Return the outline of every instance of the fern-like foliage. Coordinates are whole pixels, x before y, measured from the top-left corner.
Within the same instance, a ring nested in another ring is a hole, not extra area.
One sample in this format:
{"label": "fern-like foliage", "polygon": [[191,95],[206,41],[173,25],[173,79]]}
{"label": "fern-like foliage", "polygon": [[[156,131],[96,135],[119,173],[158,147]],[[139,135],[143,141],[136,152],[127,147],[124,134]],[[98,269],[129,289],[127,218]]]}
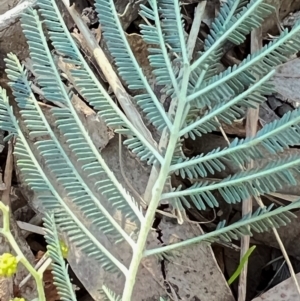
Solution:
{"label": "fern-like foliage", "polygon": [[105,286],[103,286],[100,292],[102,294],[103,298],[104,301],[120,301],[122,300],[121,296],[118,295],[111,290]]}
{"label": "fern-like foliage", "polygon": [[[8,78],[12,81],[8,82],[11,87],[22,116],[28,128],[30,137],[40,137],[46,135],[51,136],[47,139],[36,142],[37,148],[45,160],[46,164],[55,176],[57,180],[64,188],[68,196],[72,198],[74,204],[80,208],[85,216],[89,219],[93,219],[94,224],[101,230],[112,235],[116,241],[129,238],[122,230],[102,205],[89,187],[85,185],[83,179],[76,169],[49,125],[38,104],[27,80],[27,76],[26,72],[17,59],[15,55],[9,54],[6,60],[7,72]],[[55,210],[55,207],[51,208],[51,204],[47,204],[46,208],[50,210]]]}
{"label": "fern-like foliage", "polygon": [[115,62],[118,67],[119,74],[126,82],[131,90],[138,90],[142,89],[146,92],[135,97],[136,101],[146,114],[149,119],[160,131],[166,127],[170,128],[171,124],[169,119],[161,103],[152,90],[148,82],[136,60],[132,52],[123,30],[117,14],[113,0],[97,0],[95,3],[96,9],[99,15],[104,37],[105,37],[111,54],[115,59]]}
{"label": "fern-like foliage", "polygon": [[235,44],[241,44],[244,40],[246,35],[253,29],[259,27],[263,19],[271,13],[275,8],[267,4],[262,1],[253,0],[246,6],[243,0],[230,0],[225,2],[221,8],[218,16],[213,23],[210,33],[204,43],[204,52],[195,63],[195,66],[202,66],[200,67],[209,66],[204,78],[207,79],[219,72],[220,60],[223,55],[223,47],[226,41],[230,41]]}
{"label": "fern-like foliage", "polygon": [[[229,0],[224,3],[204,44],[204,49],[190,62],[188,42],[180,7],[177,0],[149,0],[147,5],[141,5],[141,14],[146,23],[141,26],[142,37],[149,47],[149,60],[158,84],[163,86],[165,92],[173,100],[167,113],[153,90],[134,56],[121,25],[113,0],[96,0],[95,4],[105,39],[118,71],[130,90],[135,92],[134,100],[152,123],[162,134],[161,141],[149,142],[139,131],[135,123],[130,121],[102,86],[77,47],[62,18],[54,0],[38,0],[38,11],[30,9],[22,16],[23,31],[27,39],[37,83],[47,101],[56,103],[60,101],[61,107],[52,107],[51,112],[61,133],[60,137],[52,130],[32,91],[27,72],[14,55],[10,54],[6,60],[9,83],[29,136],[37,140],[33,143],[27,140],[9,105],[5,90],[0,90],[0,127],[8,132],[7,139],[13,136],[17,137],[15,148],[17,162],[26,182],[37,195],[47,213],[45,222],[50,255],[56,264],[54,268],[55,278],[64,299],[70,288],[70,282],[64,282],[66,269],[58,247],[58,238],[61,230],[71,244],[92,258],[107,271],[123,274],[126,279],[122,296],[103,286],[101,293],[108,300],[131,301],[134,283],[141,259],[149,255],[167,256],[170,251],[203,241],[213,242],[217,240],[228,241],[286,225],[295,216],[289,211],[300,207],[299,200],[285,207],[274,208],[262,208],[231,225],[226,225],[221,221],[214,231],[181,242],[155,249],[147,250],[146,243],[159,202],[167,199],[176,209],[183,210],[193,204],[199,210],[217,207],[221,199],[231,204],[243,201],[252,196],[258,196],[278,190],[284,185],[297,185],[294,176],[299,173],[300,157],[295,155],[249,170],[243,170],[244,163],[278,153],[300,142],[300,113],[298,109],[267,125],[252,138],[234,139],[227,148],[217,148],[190,158],[185,156],[181,148],[182,142],[187,137],[194,139],[216,130],[224,123],[231,124],[235,119],[244,117],[246,110],[264,102],[266,96],[273,92],[272,78],[277,65],[287,61],[290,55],[298,51],[300,44],[300,22],[289,31],[285,30],[276,38],[260,50],[248,56],[238,65],[231,66],[220,72],[223,49],[226,43],[241,44],[252,30],[259,27],[264,18],[273,12],[275,8],[261,0]],[[44,34],[39,14],[41,15],[53,47],[62,60],[70,64],[73,87],[81,96],[115,132],[124,135],[124,144],[142,160],[153,166],[159,174],[151,187],[151,200],[145,212],[119,182],[95,146],[72,104],[72,94],[62,80]],[[115,242],[121,241],[131,248],[132,254],[131,263],[127,267],[113,249],[109,249],[95,233],[95,229]],[[165,190],[165,183],[172,174],[189,179],[199,179],[193,185],[184,189],[180,186]],[[238,165],[242,170],[219,181],[212,182],[204,179],[225,169],[229,161]],[[133,238],[108,208],[112,208],[135,225],[137,238]],[[36,155],[42,157],[45,167],[41,166]],[[53,232],[49,231],[55,222],[57,229]]]}
{"label": "fern-like foliage", "polygon": [[17,134],[17,131],[14,125],[15,119],[15,118],[11,116],[10,112],[11,108],[10,110],[7,94],[5,89],[0,88],[0,123],[1,129],[3,129],[9,132],[9,136],[7,136],[5,140],[7,141],[13,136]]}
{"label": "fern-like foliage", "polygon": [[[66,108],[53,108],[52,113],[56,118],[58,127],[68,140],[70,147],[79,161],[84,164],[81,169],[87,171],[88,176],[106,173],[108,177],[106,181],[96,182],[96,189],[108,197],[108,200],[112,198],[115,200],[114,204],[133,220],[137,221],[142,218],[138,208],[131,197],[125,192],[100,155],[81,122],[71,102],[72,92],[67,92],[66,88],[60,80],[60,76],[57,70],[43,34],[41,25],[37,13],[31,9],[22,17],[22,23],[34,64],[38,82],[41,86],[46,98],[51,101],[57,100],[65,104]],[[58,162],[58,169],[60,163]],[[124,196],[127,198],[125,201]]]}
{"label": "fern-like foliage", "polygon": [[203,82],[199,90],[188,96],[188,101],[192,101],[197,98],[198,106],[209,105],[213,104],[217,100],[223,99],[223,97],[231,97],[240,93],[248,86],[256,81],[256,78],[261,78],[264,76],[279,64],[285,62],[291,54],[292,55],[299,47],[299,31],[300,25],[299,21],[290,32],[288,30],[284,30],[279,37],[275,39],[260,50],[248,56],[240,65],[231,67],[219,74],[213,77],[207,82]]}
{"label": "fern-like foliage", "polygon": [[[153,72],[156,78],[157,84],[165,86],[166,95],[170,95],[175,92],[176,97],[179,97],[179,90],[178,69],[177,65],[181,63],[183,58],[186,54],[185,36],[183,36],[182,32],[183,23],[180,15],[178,11],[179,7],[175,0],[163,0],[161,1],[149,1],[150,8],[144,5],[141,5],[141,15],[154,23],[153,25],[141,25],[141,31],[143,39],[149,46],[149,61],[154,70]],[[177,54],[177,60],[174,59],[174,54]],[[168,52],[167,44],[171,48]],[[161,14],[162,19],[159,18]]]}
{"label": "fern-like foliage", "polygon": [[211,191],[218,190],[226,202],[231,203],[239,202],[245,200],[251,196],[257,196],[276,191],[283,187],[285,185],[296,185],[297,183],[294,178],[293,174],[299,174],[300,157],[296,155],[283,159],[280,159],[276,162],[272,162],[268,164],[263,168],[258,168],[240,172],[226,178],[220,182],[208,185],[207,181],[196,183],[189,188],[181,191],[170,192],[162,195],[162,199],[167,198],[178,197],[187,204],[189,204],[185,197],[189,196],[197,207],[206,208],[205,203],[210,207],[218,206],[218,203]]}
{"label": "fern-like foliage", "polygon": [[[150,164],[160,160],[160,155],[154,146],[149,143],[129,121],[123,113],[101,85],[83,57],[71,36],[61,16],[54,0],[39,0],[40,12],[45,19],[45,23],[53,45],[57,53],[61,55],[65,62],[74,64],[74,68],[71,70],[75,83],[75,87],[84,98],[98,113],[105,122],[118,133],[128,136],[128,138],[125,142],[129,149],[130,149],[139,156],[141,160],[148,160]],[[53,95],[45,94],[46,97],[49,101]]]}
{"label": "fern-like foliage", "polygon": [[201,242],[208,242],[210,243],[218,241],[225,241],[229,242],[240,238],[246,235],[253,236],[253,232],[260,233],[271,230],[273,228],[278,228],[287,225],[296,216],[289,210],[298,209],[300,205],[300,199],[287,206],[277,208],[272,211],[273,205],[257,209],[254,213],[245,215],[241,220],[225,227],[226,222],[222,221],[218,224],[216,230],[184,241],[160,248],[145,251],[144,256],[154,255],[159,258],[164,256],[177,255],[174,254],[177,249]]}
{"label": "fern-like foliage", "polygon": [[[14,153],[17,157],[17,163],[24,177],[27,184],[38,196],[45,208],[57,213],[56,220],[57,224],[65,231],[69,234],[69,239],[77,246],[81,248],[83,252],[92,256],[101,263],[109,270],[117,271],[117,266],[119,266],[119,270],[125,272],[125,267],[116,260],[90,232],[80,221],[64,201],[46,175],[44,170],[37,160],[34,156],[30,147],[17,122],[9,105],[6,95],[2,89],[1,94],[2,98],[0,100],[3,105],[3,110],[6,116],[10,116],[11,123],[8,128],[4,127],[2,128],[7,131],[11,127],[15,128],[13,132],[17,137]],[[114,261],[116,265],[113,264]]]}
{"label": "fern-like foliage", "polygon": [[54,282],[56,286],[61,299],[61,300],[66,301],[76,301],[77,299],[68,274],[68,267],[65,262],[61,249],[61,245],[56,227],[55,219],[54,214],[46,213],[44,220],[44,225],[46,233],[44,237],[47,243],[47,249],[49,256],[52,260],[52,264],[51,265]]}
{"label": "fern-like foliage", "polygon": [[185,128],[181,132],[182,135],[194,139],[203,135],[217,130],[221,125],[220,121],[230,125],[234,120],[242,118],[245,114],[246,109],[262,103],[266,100],[265,95],[270,95],[273,90],[273,85],[269,82],[275,71],[271,71],[265,76],[256,82],[243,92],[231,99],[225,98],[219,103],[214,104],[211,108],[206,111],[205,115],[200,117],[197,110],[191,111],[186,121]]}
{"label": "fern-like foliage", "polygon": [[207,154],[201,154],[194,157],[183,160],[181,157],[171,168],[176,174],[180,174],[183,178],[188,177],[188,178],[205,177],[209,174],[213,174],[217,171],[225,170],[225,166],[222,162],[231,160],[239,164],[243,164],[251,159],[255,160],[256,159],[263,158],[265,152],[272,154],[283,151],[289,147],[296,145],[299,141],[299,109],[294,110],[296,111],[286,113],[281,119],[274,121],[267,125],[256,134],[254,138],[238,139],[233,140],[229,146],[221,150],[217,149]]}

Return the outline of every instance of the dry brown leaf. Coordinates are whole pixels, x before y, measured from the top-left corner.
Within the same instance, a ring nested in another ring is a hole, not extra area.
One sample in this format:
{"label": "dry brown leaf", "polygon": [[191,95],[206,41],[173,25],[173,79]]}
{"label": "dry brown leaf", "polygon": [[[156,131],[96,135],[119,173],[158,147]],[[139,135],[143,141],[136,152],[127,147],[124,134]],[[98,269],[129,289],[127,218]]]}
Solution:
{"label": "dry brown leaf", "polygon": [[300,196],[295,195],[291,195],[287,194],[278,193],[274,192],[276,193],[269,193],[269,195],[285,200],[290,202],[294,202],[300,199]]}
{"label": "dry brown leaf", "polygon": [[290,102],[296,107],[298,107],[300,103],[300,59],[296,58],[291,60],[277,68],[276,73],[274,77],[275,88],[277,92]]}
{"label": "dry brown leaf", "polygon": [[[233,301],[234,299],[225,279],[218,265],[211,248],[208,244],[204,243],[191,245],[174,252],[174,257],[168,258],[170,260],[165,260],[165,265],[166,281],[173,287],[177,294],[179,300],[190,301],[194,300],[209,301]],[[170,221],[166,222],[164,219],[159,226],[162,232],[162,239],[164,244],[175,243],[185,239],[194,237],[203,233],[200,227],[192,224],[185,223],[182,225],[175,224]]]}
{"label": "dry brown leaf", "polygon": [[[292,279],[290,278],[282,282],[263,294],[259,297],[253,299],[252,301],[299,301],[299,295],[297,291],[294,283]],[[296,276],[299,283],[300,281],[300,273],[296,274]]]}
{"label": "dry brown leaf", "polygon": [[282,20],[292,12],[296,11],[300,9],[300,1],[298,0],[266,0],[266,3],[268,3],[276,7],[276,12],[275,12],[268,17],[266,19],[263,23],[262,30],[263,28],[263,37],[265,37],[269,34],[276,35],[278,34],[278,29],[280,21]]}

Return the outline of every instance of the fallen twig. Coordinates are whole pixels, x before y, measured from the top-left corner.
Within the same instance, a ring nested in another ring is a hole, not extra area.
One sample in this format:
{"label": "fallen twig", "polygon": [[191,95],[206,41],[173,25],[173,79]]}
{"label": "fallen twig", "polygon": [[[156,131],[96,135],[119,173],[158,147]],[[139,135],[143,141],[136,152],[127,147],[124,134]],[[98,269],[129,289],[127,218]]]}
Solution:
{"label": "fallen twig", "polygon": [[33,225],[32,224],[21,221],[17,221],[17,224],[20,229],[24,231],[41,235],[45,235],[45,231],[44,228],[39,226]]}
{"label": "fallen twig", "polygon": [[[48,267],[51,262],[51,260],[48,256],[46,252],[42,257],[37,263],[34,267],[36,271],[37,270],[38,270],[43,266],[46,261]],[[32,276],[30,273],[20,282],[19,286],[20,288],[24,286]]]}
{"label": "fallen twig", "polygon": [[157,143],[153,138],[151,133],[145,125],[139,113],[136,108],[133,104],[129,96],[111,65],[102,49],[98,44],[95,38],[86,25],[76,10],[75,5],[69,6],[69,0],[62,0],[62,1],[72,17],[74,21],[81,33],[84,37],[91,53],[93,54],[96,61],[101,69],[112,89],[125,113],[127,117],[131,122],[149,142],[155,147],[157,147]]}
{"label": "fallen twig", "polygon": [[[259,111],[258,106],[256,108],[252,108],[248,109],[247,113],[246,124],[246,137],[252,137],[256,134],[257,130],[258,120],[258,115]],[[238,301],[245,301],[246,299],[247,276],[248,266],[248,262],[246,262],[240,274],[239,280],[238,293]],[[262,47],[262,29],[260,28],[252,31],[251,34],[251,53],[252,53],[258,50]],[[250,240],[250,236],[243,236],[241,240],[241,250],[240,255],[241,261],[249,248]],[[252,212],[252,196],[242,203],[242,216],[246,215]],[[253,163],[252,159],[247,166],[247,170],[253,168]]]}
{"label": "fallen twig", "polygon": [[208,1],[203,1],[199,3],[198,4],[195,10],[195,15],[194,19],[190,32],[187,44],[188,57],[191,61],[194,50],[198,36],[199,31],[202,19],[202,16],[204,12],[206,6],[206,2]]}

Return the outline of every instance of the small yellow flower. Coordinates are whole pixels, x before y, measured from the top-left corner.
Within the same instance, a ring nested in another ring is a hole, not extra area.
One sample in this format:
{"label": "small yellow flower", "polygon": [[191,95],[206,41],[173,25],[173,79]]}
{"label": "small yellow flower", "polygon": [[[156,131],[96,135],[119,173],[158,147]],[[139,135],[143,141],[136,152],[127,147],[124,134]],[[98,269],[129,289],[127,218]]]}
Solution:
{"label": "small yellow flower", "polygon": [[23,298],[15,298],[13,299],[9,300],[11,301],[25,301],[25,299]]}
{"label": "small yellow flower", "polygon": [[67,258],[68,252],[68,246],[62,241],[60,241],[60,246],[62,254],[63,257],[66,258]]}
{"label": "small yellow flower", "polygon": [[9,253],[5,253],[0,256],[0,276],[5,277],[9,277],[16,273],[18,261],[16,257]]}

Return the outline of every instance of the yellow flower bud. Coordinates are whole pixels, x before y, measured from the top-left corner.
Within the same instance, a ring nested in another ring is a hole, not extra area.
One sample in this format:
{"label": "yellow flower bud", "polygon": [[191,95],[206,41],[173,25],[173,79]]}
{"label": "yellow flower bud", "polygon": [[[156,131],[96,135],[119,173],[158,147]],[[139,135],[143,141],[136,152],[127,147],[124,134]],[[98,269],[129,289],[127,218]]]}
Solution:
{"label": "yellow flower bud", "polygon": [[16,257],[9,253],[5,253],[0,256],[0,276],[5,277],[9,277],[16,273],[18,261]]}
{"label": "yellow flower bud", "polygon": [[68,252],[68,246],[62,241],[60,241],[60,246],[62,254],[63,257],[66,258],[67,258]]}

